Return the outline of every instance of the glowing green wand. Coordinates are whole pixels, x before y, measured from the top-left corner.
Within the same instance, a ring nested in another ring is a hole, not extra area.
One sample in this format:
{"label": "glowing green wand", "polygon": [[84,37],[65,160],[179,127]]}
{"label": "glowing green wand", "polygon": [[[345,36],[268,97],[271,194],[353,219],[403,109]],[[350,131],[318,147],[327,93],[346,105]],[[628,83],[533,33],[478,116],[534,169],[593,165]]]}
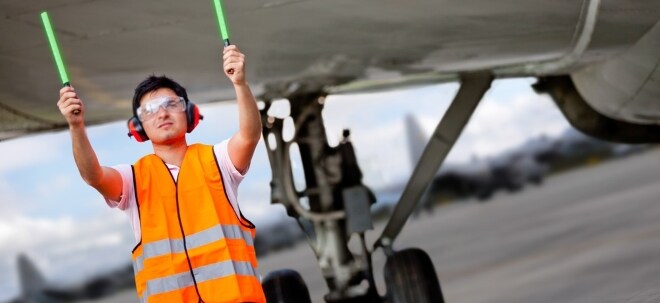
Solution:
{"label": "glowing green wand", "polygon": [[[214,8],[215,6],[216,15],[218,22],[221,38],[224,42],[224,46],[226,47],[230,45],[228,28],[225,19],[224,11],[221,2],[221,0],[213,0]],[[233,69],[231,69],[226,72],[233,75]]]}
{"label": "glowing green wand", "polygon": [[64,86],[70,86],[69,80],[59,48],[56,39],[49,17],[47,12],[42,12],[41,17],[44,27],[53,55],[55,62],[61,78],[61,80]]}
{"label": "glowing green wand", "polygon": [[[43,23],[46,35],[50,45],[57,68],[58,69],[63,86],[70,86],[69,80],[64,64],[56,39],[50,20],[48,13],[44,11],[41,14],[42,23]],[[80,111],[75,109],[72,113],[77,115]]]}
{"label": "glowing green wand", "polygon": [[223,8],[221,2],[221,0],[213,0],[214,5],[215,9],[221,36],[221,38],[224,42],[224,47],[231,45],[229,41],[229,35],[224,13]]}

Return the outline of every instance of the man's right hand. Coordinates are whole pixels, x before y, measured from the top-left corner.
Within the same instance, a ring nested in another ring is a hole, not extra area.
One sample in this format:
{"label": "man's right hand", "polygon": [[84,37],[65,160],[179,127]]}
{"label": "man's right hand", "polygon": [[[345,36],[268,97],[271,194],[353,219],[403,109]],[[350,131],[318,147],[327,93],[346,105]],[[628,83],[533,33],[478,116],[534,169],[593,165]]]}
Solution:
{"label": "man's right hand", "polygon": [[60,98],[57,104],[62,115],[63,115],[70,127],[81,126],[84,124],[84,106],[82,100],[79,99],[73,87],[65,86],[60,91]]}

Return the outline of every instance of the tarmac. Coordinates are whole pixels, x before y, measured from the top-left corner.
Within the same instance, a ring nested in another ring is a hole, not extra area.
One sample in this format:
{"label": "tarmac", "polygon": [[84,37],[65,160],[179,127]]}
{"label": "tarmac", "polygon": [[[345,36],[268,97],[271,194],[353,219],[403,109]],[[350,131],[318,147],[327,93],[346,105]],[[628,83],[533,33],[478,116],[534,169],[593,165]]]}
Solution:
{"label": "tarmac", "polygon": [[[660,302],[660,150],[656,149],[642,154],[614,160],[551,176],[540,186],[530,186],[514,194],[503,193],[484,203],[470,200],[436,207],[432,213],[410,219],[394,245],[395,250],[418,246],[429,253],[439,277],[446,301],[466,303],[491,302]],[[277,268],[292,268],[303,274],[314,302],[322,302],[327,288],[311,251],[304,242],[294,248],[260,259],[260,271],[264,274]],[[379,249],[374,255],[375,274],[380,293],[385,294],[382,270],[385,260],[384,254]],[[377,231],[366,234],[372,244],[385,224],[379,222],[376,226]]]}
{"label": "tarmac", "polygon": [[[531,186],[515,194],[502,193],[485,203],[469,200],[436,207],[431,214],[426,213],[410,220],[395,243],[395,250],[418,246],[430,254],[439,277],[446,301],[466,303],[495,302],[517,303],[522,302],[659,302],[660,296],[660,150],[654,149],[642,154],[594,165],[549,177],[541,186]],[[291,268],[300,272],[306,281],[314,302],[322,302],[327,289],[313,254],[305,242],[293,248],[270,254],[260,259],[260,272],[265,276],[269,271],[281,268]],[[386,258],[381,250],[374,254],[375,274],[380,293],[385,293],[382,269]],[[94,302],[137,302],[132,290]],[[369,244],[373,242],[384,226],[384,222],[378,222],[375,231],[368,233]]]}

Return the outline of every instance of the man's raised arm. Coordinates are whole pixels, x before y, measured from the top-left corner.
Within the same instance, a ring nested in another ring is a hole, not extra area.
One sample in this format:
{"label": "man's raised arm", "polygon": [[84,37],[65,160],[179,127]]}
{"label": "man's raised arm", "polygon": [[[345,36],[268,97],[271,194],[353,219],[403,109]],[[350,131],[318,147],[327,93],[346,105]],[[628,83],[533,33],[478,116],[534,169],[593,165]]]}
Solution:
{"label": "man's raised arm", "polygon": [[[78,97],[74,89],[68,86],[60,89],[60,98],[57,104],[61,113],[64,117],[69,125],[72,142],[73,155],[77,166],[81,176],[85,182],[99,191],[105,198],[116,201],[120,199],[122,192],[122,181],[120,173],[113,168],[100,166],[99,162],[87,136],[84,121],[84,114],[85,112],[83,102]],[[80,111],[75,113],[73,111]]]}
{"label": "man's raised arm", "polygon": [[[245,56],[238,49],[235,45],[230,45],[224,49],[223,53],[224,69],[226,75],[232,82],[236,91],[239,117],[239,131],[229,140],[228,147],[229,157],[236,168],[239,172],[243,172],[248,168],[257,144],[261,136],[262,125],[260,116],[255,99],[248,85],[245,75]],[[233,73],[229,74],[228,70],[233,70]]]}

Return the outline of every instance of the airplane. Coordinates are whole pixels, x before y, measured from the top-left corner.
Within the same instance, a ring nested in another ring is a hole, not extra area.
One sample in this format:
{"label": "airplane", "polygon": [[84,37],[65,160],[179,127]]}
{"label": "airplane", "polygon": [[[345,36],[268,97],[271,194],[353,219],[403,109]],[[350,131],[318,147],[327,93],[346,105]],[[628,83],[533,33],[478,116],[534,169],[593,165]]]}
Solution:
{"label": "airplane", "polygon": [[[431,211],[435,203],[442,200],[446,201],[464,198],[476,197],[478,201],[487,201],[499,190],[514,192],[522,189],[528,184],[540,185],[548,174],[587,164],[590,159],[606,159],[612,157],[618,157],[642,151],[645,146],[624,144],[615,144],[584,135],[572,127],[569,127],[557,136],[542,135],[528,140],[520,145],[496,154],[479,158],[475,156],[468,162],[445,163],[434,176],[419,203],[417,210]],[[422,154],[424,148],[430,137],[413,115],[407,115],[404,121],[410,162],[414,166]],[[392,208],[399,198],[406,184],[399,180],[389,184],[381,185],[373,189],[379,199],[377,205],[372,205],[371,211],[378,216],[391,212]]]}
{"label": "airplane", "polygon": [[19,281],[21,290],[20,296],[7,302],[10,303],[46,303],[69,302],[98,299],[117,292],[121,290],[134,288],[133,268],[131,264],[93,277],[84,282],[72,285],[52,287],[48,285],[48,282],[39,271],[32,261],[26,255],[22,254],[17,257]]}
{"label": "airplane", "polygon": [[[431,211],[434,203],[439,200],[452,200],[458,198],[476,197],[480,200],[488,200],[498,188],[502,188],[506,184],[522,181],[527,183],[530,175],[537,173],[534,166],[521,166],[521,156],[514,157],[508,154],[497,154],[494,159],[472,157],[471,162],[445,163],[436,173],[433,177],[419,204],[418,209],[424,208]],[[404,122],[408,148],[409,163],[414,167],[421,156],[424,148],[429,140],[429,136],[414,116],[406,115]],[[406,184],[405,180],[397,180],[390,183],[372,188],[376,194],[378,203],[371,207],[372,212],[380,216],[382,212],[390,212],[398,200]],[[528,150],[519,150],[518,154],[528,156]]]}
{"label": "airplane", "polygon": [[[508,0],[432,1],[343,1],[263,0],[257,1],[226,1],[227,18],[234,42],[247,52],[249,80],[262,104],[263,133],[272,170],[271,200],[285,206],[290,217],[311,221],[310,242],[328,286],[325,302],[433,302],[444,302],[441,287],[429,256],[418,248],[395,249],[394,241],[493,80],[527,76],[539,79],[532,87],[539,93],[549,94],[570,124],[587,135],[618,143],[652,143],[660,141],[660,73],[660,4],[657,0],[621,1],[582,0],[578,1]],[[1,2],[0,61],[0,132],[2,139],[67,128],[54,105],[60,84],[37,16],[42,9],[50,11],[70,73],[72,84],[86,101],[88,125],[127,119],[130,115],[130,95],[134,85],[151,72],[168,74],[187,86],[195,103],[231,100],[233,93],[228,83],[223,82],[219,64],[220,41],[209,2],[122,1]],[[366,244],[364,234],[372,229],[369,191],[360,181],[344,182],[344,176],[358,176],[359,169],[348,143],[329,146],[321,114],[328,95],[448,82],[460,82],[459,90],[431,136],[384,230],[374,243]],[[283,296],[293,293],[279,290],[304,288],[304,281],[289,270],[268,274],[263,281],[267,295]],[[271,103],[280,99],[289,100],[295,135],[290,139],[282,137],[284,119],[267,115]],[[381,249],[388,255],[384,272],[388,292],[383,296],[376,291],[370,254]],[[306,188],[298,191],[292,181],[290,148],[297,147],[304,170]],[[348,240],[353,233],[363,239],[360,253],[347,250]],[[279,298],[280,302],[292,302],[295,298]]]}
{"label": "airplane", "polygon": [[[475,197],[480,201],[487,201],[499,190],[514,192],[521,190],[528,184],[541,185],[548,174],[560,172],[572,168],[605,160],[624,156],[643,151],[647,146],[642,145],[616,144],[590,137],[581,133],[574,128],[570,126],[557,136],[542,135],[528,140],[522,144],[494,155],[480,158],[473,157],[472,161],[465,163],[447,163],[436,173],[419,203],[420,208],[431,210],[434,204],[441,200]],[[416,154],[420,146],[424,146],[428,138],[424,136],[420,126],[414,118],[406,117],[406,124],[409,138],[417,138],[409,141],[409,153],[414,164],[421,154]],[[392,188],[401,190],[404,186],[396,185]]]}

